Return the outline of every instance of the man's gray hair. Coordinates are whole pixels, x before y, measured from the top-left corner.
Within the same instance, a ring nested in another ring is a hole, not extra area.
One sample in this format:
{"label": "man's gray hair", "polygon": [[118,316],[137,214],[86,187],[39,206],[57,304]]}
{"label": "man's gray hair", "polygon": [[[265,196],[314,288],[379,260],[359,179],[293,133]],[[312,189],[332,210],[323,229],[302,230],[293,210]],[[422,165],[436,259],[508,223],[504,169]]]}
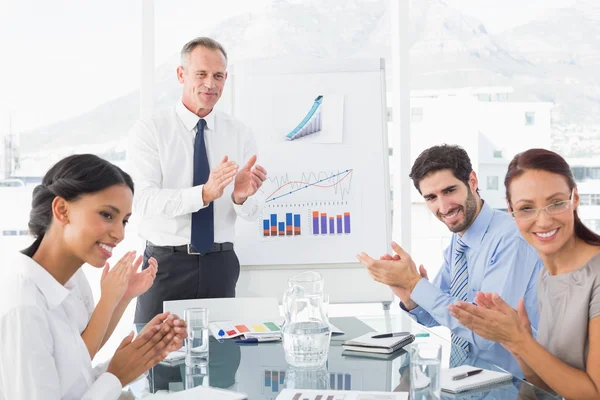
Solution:
{"label": "man's gray hair", "polygon": [[215,40],[211,38],[207,37],[198,37],[191,40],[184,45],[181,51],[181,65],[183,66],[185,62],[189,59],[190,54],[196,47],[201,46],[208,49],[213,50],[217,50],[221,52],[227,62],[227,54],[225,50],[221,44]]}

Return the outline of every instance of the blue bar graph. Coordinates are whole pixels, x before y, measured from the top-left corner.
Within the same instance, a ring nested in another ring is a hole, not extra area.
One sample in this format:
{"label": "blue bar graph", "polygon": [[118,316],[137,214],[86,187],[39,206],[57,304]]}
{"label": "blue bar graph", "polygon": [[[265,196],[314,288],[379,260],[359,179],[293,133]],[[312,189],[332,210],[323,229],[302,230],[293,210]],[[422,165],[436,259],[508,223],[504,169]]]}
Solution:
{"label": "blue bar graph", "polygon": [[279,376],[277,371],[273,371],[272,374],[272,391],[275,392],[279,392]]}
{"label": "blue bar graph", "polygon": [[330,389],[335,390],[352,390],[351,374],[347,373],[330,373]]}
{"label": "blue bar graph", "polygon": [[278,231],[279,236],[284,236],[285,234],[285,223],[283,222],[279,222],[278,225],[279,230]]}
{"label": "blue bar graph", "polygon": [[269,371],[265,371],[264,379],[265,383],[265,387],[271,387],[271,372]]}
{"label": "blue bar graph", "polygon": [[263,217],[262,229],[263,227],[263,236],[267,237],[269,236],[273,237],[282,236],[301,236],[301,214],[298,214],[287,212],[283,215],[273,214],[269,214],[268,219]]}
{"label": "blue bar graph", "polygon": [[271,222],[271,236],[277,236],[277,227],[278,229],[277,220],[277,214],[271,214],[270,218]]}
{"label": "blue bar graph", "polygon": [[294,235],[297,236],[301,235],[301,221],[300,214],[294,214]]}
{"label": "blue bar graph", "polygon": [[264,370],[264,393],[268,395],[270,393],[278,393],[280,389],[282,389],[284,384],[285,378],[285,371],[268,371]]}
{"label": "blue bar graph", "polygon": [[288,236],[292,236],[293,234],[293,214],[291,213],[286,213],[285,233]]}

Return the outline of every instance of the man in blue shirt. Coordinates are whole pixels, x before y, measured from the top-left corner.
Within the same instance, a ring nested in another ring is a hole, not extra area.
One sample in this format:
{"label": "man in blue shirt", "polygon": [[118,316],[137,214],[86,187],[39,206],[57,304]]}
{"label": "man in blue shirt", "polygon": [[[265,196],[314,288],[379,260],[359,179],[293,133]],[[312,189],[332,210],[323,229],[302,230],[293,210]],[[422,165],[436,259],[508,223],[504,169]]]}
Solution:
{"label": "man in blue shirt", "polygon": [[393,242],[394,256],[386,255],[375,261],[363,252],[357,256],[375,280],[388,285],[401,300],[400,307],[411,314],[420,323],[429,327],[443,325],[451,329],[453,347],[463,349],[464,357],[475,356],[504,368],[519,377],[523,375],[514,357],[500,345],[482,338],[460,324],[449,313],[448,306],[459,300],[473,302],[477,292],[496,292],[515,309],[521,297],[525,299],[525,303],[534,331],[537,327],[538,318],[537,297],[537,279],[543,265],[536,251],[527,244],[520,234],[514,221],[508,213],[493,209],[480,198],[477,177],[466,152],[458,146],[443,145],[432,147],[421,153],[414,163],[410,175],[416,188],[422,195],[428,207],[453,233],[450,245],[444,252],[444,262],[437,276],[429,283],[425,268],[417,269],[409,254]]}

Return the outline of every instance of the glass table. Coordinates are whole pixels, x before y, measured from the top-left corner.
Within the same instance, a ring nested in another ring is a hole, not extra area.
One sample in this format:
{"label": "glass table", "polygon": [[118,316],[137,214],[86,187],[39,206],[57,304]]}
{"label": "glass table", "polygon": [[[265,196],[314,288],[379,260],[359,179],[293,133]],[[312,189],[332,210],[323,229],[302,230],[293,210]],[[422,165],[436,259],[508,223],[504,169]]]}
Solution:
{"label": "glass table", "polygon": [[[253,344],[237,344],[232,340],[218,341],[211,337],[209,347],[209,362],[206,368],[190,368],[185,366],[184,360],[159,364],[149,371],[145,377],[131,384],[129,390],[135,398],[150,398],[153,393],[174,392],[201,385],[232,390],[244,393],[252,400],[274,400],[283,388],[334,390],[390,391],[408,392],[410,388],[410,352],[400,350],[389,356],[370,357],[368,353],[363,356],[350,356],[343,353],[341,345],[344,341],[371,331],[385,332],[408,331],[418,336],[414,343],[430,342],[442,345],[442,368],[448,368],[452,343],[439,330],[426,328],[416,322],[405,313],[396,315],[385,314],[370,316],[329,318],[332,323],[346,334],[332,337],[326,365],[319,370],[305,370],[293,368],[286,363],[282,343],[272,342]],[[561,399],[514,376],[512,381],[475,393],[471,391],[458,396],[449,395],[442,392],[442,398],[489,399]],[[471,357],[464,363],[482,368],[504,371],[497,366],[483,360]]]}

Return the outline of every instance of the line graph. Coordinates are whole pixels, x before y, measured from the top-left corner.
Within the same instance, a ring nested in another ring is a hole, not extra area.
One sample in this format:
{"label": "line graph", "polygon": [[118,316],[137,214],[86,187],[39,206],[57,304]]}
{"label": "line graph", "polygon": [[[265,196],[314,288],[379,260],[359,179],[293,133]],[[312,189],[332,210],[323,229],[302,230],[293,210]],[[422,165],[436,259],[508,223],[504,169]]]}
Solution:
{"label": "line graph", "polygon": [[289,176],[293,173],[285,173],[267,178],[268,184],[264,191],[269,194],[266,198],[266,204],[276,202],[283,198],[286,201],[293,201],[295,197],[298,197],[298,192],[303,192],[301,201],[305,201],[310,199],[323,200],[331,199],[336,200],[338,199],[343,200],[350,195],[350,191],[353,175],[353,169],[347,169],[331,172],[324,171],[316,172],[303,172],[296,175],[301,175],[296,179]]}

